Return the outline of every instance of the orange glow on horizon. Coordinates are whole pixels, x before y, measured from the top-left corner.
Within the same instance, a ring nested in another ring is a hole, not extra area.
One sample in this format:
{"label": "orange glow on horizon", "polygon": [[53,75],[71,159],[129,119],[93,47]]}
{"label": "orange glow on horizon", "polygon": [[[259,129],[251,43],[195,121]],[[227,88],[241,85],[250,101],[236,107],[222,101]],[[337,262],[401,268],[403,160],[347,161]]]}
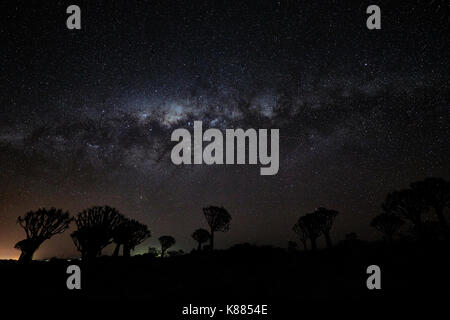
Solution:
{"label": "orange glow on horizon", "polygon": [[18,256],[8,256],[10,257],[6,256],[0,256],[0,260],[18,260]]}
{"label": "orange glow on horizon", "polygon": [[8,250],[10,249],[0,249],[0,260],[18,260],[19,257],[21,253],[14,249]]}

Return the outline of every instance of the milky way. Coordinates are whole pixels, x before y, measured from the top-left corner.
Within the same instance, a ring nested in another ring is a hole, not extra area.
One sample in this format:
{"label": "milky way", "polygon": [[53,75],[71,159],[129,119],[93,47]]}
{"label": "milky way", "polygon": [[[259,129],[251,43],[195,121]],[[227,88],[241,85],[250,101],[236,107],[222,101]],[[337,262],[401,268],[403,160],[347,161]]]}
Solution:
{"label": "milky way", "polygon": [[[149,225],[154,237],[140,248],[141,252],[163,234],[175,235],[179,248],[189,250],[195,243],[189,236],[197,227],[206,227],[200,208],[212,204],[226,206],[233,217],[230,233],[218,236],[217,245],[223,248],[239,242],[285,246],[288,240],[296,238],[290,229],[298,216],[323,206],[340,210],[333,237],[340,239],[347,232],[356,231],[361,238],[373,239],[377,236],[369,226],[370,217],[377,213],[384,196],[393,189],[405,187],[412,181],[433,175],[449,178],[449,155],[448,24],[440,2],[425,4],[396,5],[379,2],[383,15],[382,30],[369,31],[365,26],[365,1],[343,6],[333,1],[325,4],[297,1],[228,2],[191,1],[187,4],[163,1],[92,4],[78,2],[82,12],[82,30],[67,30],[65,8],[72,3],[62,1],[33,7],[25,2],[12,3],[2,10],[2,62],[0,113],[0,258],[17,255],[12,246],[24,236],[15,222],[16,217],[31,209],[54,206],[70,210],[74,214],[86,207],[97,204],[108,204]],[[280,128],[280,172],[274,177],[261,177],[253,166],[175,166],[170,162],[171,134],[175,128],[192,128],[194,120],[201,120],[206,128]],[[38,253],[38,257],[76,254],[67,234],[48,242]]]}

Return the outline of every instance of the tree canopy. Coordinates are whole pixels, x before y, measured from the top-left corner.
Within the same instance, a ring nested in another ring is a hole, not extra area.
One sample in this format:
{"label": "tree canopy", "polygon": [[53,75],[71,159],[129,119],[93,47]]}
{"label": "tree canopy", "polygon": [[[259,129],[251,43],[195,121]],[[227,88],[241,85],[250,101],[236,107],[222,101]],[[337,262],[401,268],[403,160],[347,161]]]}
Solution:
{"label": "tree canopy", "polygon": [[164,257],[164,255],[167,249],[168,249],[174,245],[175,245],[176,241],[174,237],[166,235],[159,237],[159,239],[158,239],[161,245],[161,257]]}
{"label": "tree canopy", "polygon": [[26,239],[19,241],[14,247],[22,251],[19,261],[26,262],[31,261],[35,252],[45,240],[49,239],[55,235],[62,233],[67,230],[72,220],[72,219],[67,211],[65,212],[61,209],[52,208],[50,209],[41,208],[36,211],[28,211],[23,217],[19,216],[17,219],[17,223],[25,230],[26,235]]}
{"label": "tree canopy", "polygon": [[95,206],[79,213],[75,220],[77,228],[71,235],[75,245],[82,254],[83,258],[91,259],[101,254],[101,250],[112,242],[114,232],[119,225],[123,222],[124,218],[117,209],[107,206]]}

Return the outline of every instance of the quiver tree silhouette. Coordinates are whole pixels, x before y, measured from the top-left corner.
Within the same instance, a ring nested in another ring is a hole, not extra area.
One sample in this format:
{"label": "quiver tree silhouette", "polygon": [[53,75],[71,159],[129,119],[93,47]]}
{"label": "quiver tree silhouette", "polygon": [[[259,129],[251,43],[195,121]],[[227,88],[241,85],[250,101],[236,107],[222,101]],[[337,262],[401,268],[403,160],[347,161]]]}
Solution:
{"label": "quiver tree silhouette", "polygon": [[317,249],[317,242],[316,244],[317,239],[322,233],[322,224],[320,220],[318,215],[314,213],[310,213],[300,217],[299,222],[300,220],[300,225],[303,227],[307,237],[310,239],[311,245],[311,250],[314,251]]}
{"label": "quiver tree silhouette", "polygon": [[321,207],[316,209],[314,213],[317,217],[318,222],[320,223],[321,233],[324,235],[326,242],[327,247],[330,248],[332,247],[331,237],[330,236],[330,232],[336,217],[339,213],[338,211],[325,208]]}
{"label": "quiver tree silhouette", "polygon": [[388,242],[391,243],[395,234],[396,234],[404,223],[402,219],[395,215],[391,213],[387,212],[383,212],[373,218],[371,222],[371,226],[375,228],[378,231],[384,234]]}
{"label": "quiver tree silhouette", "polygon": [[301,219],[297,219],[299,220],[294,224],[293,229],[293,230],[297,235],[302,244],[305,251],[308,251],[307,240],[308,240],[308,236],[304,224],[303,226],[303,222]]}
{"label": "quiver tree silhouette", "polygon": [[428,208],[423,198],[416,190],[408,189],[397,191],[388,194],[382,206],[383,211],[389,213],[393,214],[412,223],[414,232],[419,238],[423,239],[426,234],[425,225],[422,217],[428,212]]}
{"label": "quiver tree silhouette", "polygon": [[130,257],[131,251],[138,245],[147,239],[151,236],[151,234],[146,225],[142,224],[135,220],[131,219],[124,218],[122,222],[114,229],[113,236],[113,242],[116,243],[116,247],[114,251],[113,256],[118,256],[120,248],[123,244],[123,257]]}
{"label": "quiver tree silhouette", "polygon": [[202,244],[207,242],[210,238],[210,233],[206,230],[202,228],[199,228],[193,232],[192,237],[194,240],[198,242],[198,246],[197,250],[200,251],[202,248]]}
{"label": "quiver tree silhouette", "polygon": [[161,245],[161,257],[164,257],[166,251],[176,243],[175,238],[171,237],[173,236],[169,236],[165,235],[167,236],[162,236],[158,239]]}
{"label": "quiver tree silhouette", "polygon": [[28,211],[25,216],[17,218],[17,222],[25,231],[27,238],[16,243],[15,248],[22,251],[18,261],[22,262],[27,262],[31,261],[35,252],[45,240],[49,239],[57,234],[63,233],[69,226],[72,220],[68,212],[64,212],[60,209],[52,208],[48,210],[44,208],[41,208],[36,211]]}
{"label": "quiver tree silhouette", "polygon": [[114,208],[107,206],[95,206],[77,214],[75,221],[78,228],[71,234],[74,244],[81,253],[83,259],[90,260],[101,254],[102,249],[111,243],[116,228],[124,221],[124,217]]}
{"label": "quiver tree silhouette", "polygon": [[421,181],[417,182],[411,184],[411,188],[416,192],[421,195],[426,205],[427,205],[433,208],[437,216],[440,225],[442,230],[445,237],[449,238],[450,236],[448,224],[445,216],[444,215],[444,208],[448,208],[450,205],[450,182],[445,180],[441,178],[437,178],[431,177]]}
{"label": "quiver tree silhouette", "polygon": [[209,207],[203,209],[204,214],[208,224],[210,228],[210,244],[211,250],[214,250],[214,233],[218,231],[222,232],[226,232],[230,229],[231,216],[228,212],[224,207],[209,206]]}

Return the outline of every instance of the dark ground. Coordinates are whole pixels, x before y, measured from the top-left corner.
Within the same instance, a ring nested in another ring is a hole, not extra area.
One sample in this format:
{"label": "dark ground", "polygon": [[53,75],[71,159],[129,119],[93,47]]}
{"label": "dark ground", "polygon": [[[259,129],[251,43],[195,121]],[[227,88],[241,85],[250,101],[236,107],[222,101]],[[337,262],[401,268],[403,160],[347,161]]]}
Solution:
{"label": "dark ground", "polygon": [[[136,256],[129,259],[106,257],[99,258],[95,264],[86,265],[77,260],[70,261],[53,259],[47,262],[34,262],[29,265],[21,265],[13,261],[0,261],[0,276],[2,296],[7,299],[55,304],[59,302],[108,304],[109,308],[127,304],[148,308],[148,314],[163,313],[170,318],[181,317],[182,306],[191,304],[202,305],[215,304],[221,306],[228,304],[268,304],[271,316],[260,319],[278,318],[282,314],[298,314],[313,306],[323,306],[339,305],[344,308],[364,305],[372,307],[370,312],[391,305],[411,311],[417,305],[440,304],[450,298],[450,275],[449,246],[443,242],[423,244],[411,243],[396,243],[390,246],[379,243],[367,243],[355,241],[344,243],[330,250],[322,250],[315,253],[291,252],[277,248],[240,245],[228,250],[211,253],[194,253],[161,259],[149,256]],[[71,264],[78,264],[82,270],[82,290],[69,291],[66,287],[66,267]],[[368,290],[366,286],[366,267],[372,264],[380,265],[382,290]],[[321,313],[331,311],[324,308]]]}

